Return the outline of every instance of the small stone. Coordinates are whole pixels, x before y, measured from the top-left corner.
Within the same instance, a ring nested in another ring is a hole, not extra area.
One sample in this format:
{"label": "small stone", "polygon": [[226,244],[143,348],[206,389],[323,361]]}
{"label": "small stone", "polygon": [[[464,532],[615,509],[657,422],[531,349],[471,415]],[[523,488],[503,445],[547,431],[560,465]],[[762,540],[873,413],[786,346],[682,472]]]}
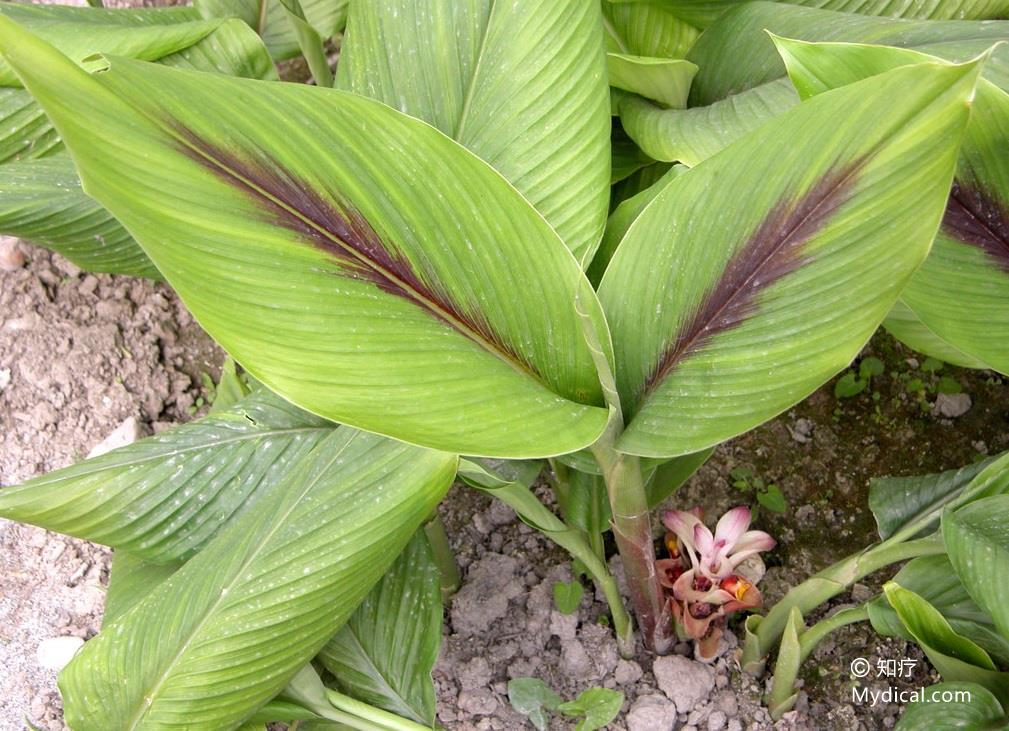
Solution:
{"label": "small stone", "polygon": [[493,527],[483,513],[477,513],[472,517],[473,526],[480,534],[487,535],[492,531]]}
{"label": "small stone", "polygon": [[78,291],[83,295],[91,295],[96,291],[99,285],[98,279],[93,275],[87,275],[78,287]]}
{"label": "small stone", "polygon": [[874,594],[872,590],[866,585],[862,583],[856,583],[852,585],[850,594],[852,601],[862,604],[873,598]]}
{"label": "small stone", "polygon": [[91,458],[102,455],[124,446],[134,443],[142,436],[139,423],[135,417],[130,417],[125,420],[102,441],[93,448],[88,454],[88,458]]}
{"label": "small stone", "polygon": [[620,659],[614,672],[614,678],[619,685],[628,685],[636,682],[642,677],[643,673],[642,669],[637,662]]}
{"label": "small stone", "polygon": [[714,674],[708,666],[677,655],[670,655],[656,658],[653,669],[657,685],[669,699],[673,701],[679,713],[689,713],[706,698],[713,685]]}
{"label": "small stone", "polygon": [[935,403],[933,407],[934,412],[941,416],[948,418],[956,418],[961,416],[967,412],[971,407],[972,403],[970,396],[964,393],[952,394],[941,393],[937,395]]}
{"label": "small stone", "polygon": [[742,725],[741,721],[737,718],[732,718],[728,720],[727,731],[742,731]]}
{"label": "small stone", "polygon": [[576,638],[578,622],[578,613],[564,614],[555,609],[550,612],[550,631],[551,635],[559,637],[562,641],[573,640]]}
{"label": "small stone", "polygon": [[593,675],[593,664],[584,647],[578,640],[573,639],[563,643],[560,663],[562,671],[569,676],[579,679],[585,679]]}
{"label": "small stone", "polygon": [[721,731],[725,728],[727,721],[726,714],[721,711],[716,710],[709,715],[707,721],[707,727],[708,731]]}
{"label": "small stone", "polygon": [[495,622],[505,617],[508,612],[509,602],[523,593],[522,583],[514,580],[519,563],[512,557],[496,553],[489,553],[469,567],[464,585],[452,600],[451,612],[453,631],[463,637],[481,636],[487,632]]}
{"label": "small stone", "polygon": [[671,731],[674,727],[677,717],[677,710],[674,704],[660,695],[654,694],[639,697],[632,706],[625,719],[628,731]]}
{"label": "small stone", "polygon": [[36,656],[39,665],[44,668],[58,671],[65,667],[84,644],[84,640],[78,637],[65,636],[47,639],[40,643],[37,649]]}
{"label": "small stone", "polygon": [[799,443],[806,443],[810,441],[815,425],[812,421],[806,418],[800,418],[795,421],[794,426],[789,427],[789,432],[793,440]]}
{"label": "small stone", "polygon": [[10,384],[11,380],[11,370],[8,368],[0,368],[0,390],[4,389]]}
{"label": "small stone", "polygon": [[4,236],[0,238],[0,271],[16,271],[24,266],[26,259],[18,244],[18,240],[14,238]]}
{"label": "small stone", "polygon": [[460,692],[457,703],[460,709],[471,715],[489,715],[494,713],[498,707],[498,701],[490,690],[484,689],[482,690],[465,690]]}
{"label": "small stone", "polygon": [[714,702],[715,708],[721,711],[728,717],[736,716],[738,712],[738,702],[735,695],[732,691],[727,690],[719,693]]}

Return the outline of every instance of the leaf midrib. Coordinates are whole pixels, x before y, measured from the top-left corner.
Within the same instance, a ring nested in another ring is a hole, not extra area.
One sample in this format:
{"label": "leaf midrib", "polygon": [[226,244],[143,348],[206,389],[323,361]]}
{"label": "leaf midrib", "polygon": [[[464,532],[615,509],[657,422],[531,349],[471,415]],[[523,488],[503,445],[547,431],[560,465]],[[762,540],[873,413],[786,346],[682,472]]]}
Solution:
{"label": "leaf midrib", "polygon": [[293,500],[285,511],[275,519],[268,532],[259,540],[257,545],[237,569],[232,574],[232,578],[219,588],[229,590],[220,592],[212,605],[206,611],[195,627],[191,630],[175,655],[169,660],[162,673],[150,687],[149,693],[145,693],[142,701],[127,727],[127,731],[135,731],[181,658],[217,611],[230,591],[241,578],[271,539],[280,529],[309,492],[327,475],[329,470],[361,433],[354,430],[346,441],[308,483],[297,498]]}

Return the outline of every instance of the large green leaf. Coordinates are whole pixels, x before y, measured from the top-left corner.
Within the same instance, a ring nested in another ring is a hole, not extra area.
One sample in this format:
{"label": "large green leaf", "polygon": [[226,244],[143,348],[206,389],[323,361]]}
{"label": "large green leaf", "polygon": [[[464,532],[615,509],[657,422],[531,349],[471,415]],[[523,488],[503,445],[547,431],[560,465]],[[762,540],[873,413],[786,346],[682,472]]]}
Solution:
{"label": "large green leaf", "polygon": [[959,367],[980,369],[989,367],[985,363],[960,351],[928,329],[907,305],[898,300],[887,316],[883,324],[887,331],[902,343],[919,352]]}
{"label": "large green leaf", "polygon": [[182,568],[88,643],[59,677],[69,725],[82,731],[186,726],[194,728],[232,729],[282,689],[289,679],[341,627],[445,493],[456,470],[455,456],[422,450],[344,427],[332,432],[289,471],[282,489],[274,490],[232,523]]}
{"label": "large green leaf", "polygon": [[482,456],[529,457],[569,452],[595,441],[606,421],[598,377],[574,302],[580,298],[591,322],[605,334],[602,311],[578,264],[540,215],[486,163],[430,126],[369,99],[336,90],[249,81],[175,70],[123,59],[111,60],[109,70],[90,77],[48,46],[8,22],[0,25],[0,46],[60,129],[88,191],[127,227],[206,330],[250,373],[292,402],[328,418],[425,446]]}
{"label": "large green leaf", "polygon": [[899,531],[914,525],[921,526],[915,535],[921,535],[938,527],[942,511],[948,503],[964,500],[964,495],[974,495],[982,492],[982,486],[988,486],[994,481],[1009,482],[1001,477],[1009,463],[1009,454],[1000,459],[992,458],[979,461],[958,469],[920,476],[875,478],[870,481],[868,504],[874,516],[881,539],[886,540]]}
{"label": "large green leaf", "polygon": [[659,193],[632,225],[600,283],[599,293],[612,327],[620,395],[629,423],[617,446],[628,453],[659,457],[697,452],[753,427],[799,401],[848,364],[879,325],[911,274],[923,262],[940,220],[979,67],[974,63],[959,66],[928,64],[900,69],[824,94],[795,107],[684,174]]}
{"label": "large green leaf", "polygon": [[[1009,164],[1001,153],[1009,144],[1009,94],[983,79],[972,102],[972,113],[961,149],[953,186],[933,249],[921,270],[916,273],[901,296],[924,326],[950,345],[1000,372],[1009,372],[1009,250]],[[813,44],[776,38],[793,82],[802,98],[904,65],[937,60],[917,51],[882,46],[850,44]]]}
{"label": "large green leaf", "polygon": [[950,560],[962,582],[973,599],[991,615],[996,626],[1005,637],[1009,637],[1009,495],[997,495],[973,502],[954,511],[945,511],[942,521],[942,532]]}
{"label": "large green leaf", "polygon": [[161,278],[156,269],[134,240],[110,214],[82,191],[76,171],[68,155],[59,154],[36,160],[23,160],[0,165],[0,232],[30,241],[56,251],[86,270]]}
{"label": "large green leaf", "polygon": [[426,121],[452,137],[498,170],[539,210],[580,261],[587,266],[605,225],[609,177],[609,98],[600,8],[591,0],[518,0],[506,3],[489,0],[396,0],[382,3],[352,3],[338,71],[337,86],[376,99]]}
{"label": "large green leaf", "polygon": [[677,161],[689,166],[697,164],[796,104],[798,100],[793,87],[786,79],[780,79],[741,92],[706,106],[687,109],[665,109],[645,99],[634,97],[622,99],[619,106],[620,118],[626,132],[647,154],[656,159],[671,162]]}
{"label": "large green leaf", "polygon": [[[751,2],[729,11],[698,40],[687,57],[700,68],[691,88],[691,105],[705,105],[785,75],[785,68],[767,31],[784,37],[812,41],[840,41],[879,44],[913,48],[953,61],[962,61],[976,56],[998,41],[1009,39],[1009,21],[951,21],[907,20],[840,13],[773,2]],[[996,52],[988,66],[1001,67],[1009,58],[1009,48]]]}
{"label": "large green leaf", "polygon": [[[941,554],[915,558],[904,566],[893,579],[900,586],[915,593],[935,607],[949,623],[954,632],[972,641],[994,657],[1009,662],[1009,638],[1002,637],[996,630],[989,614],[982,609],[972,600],[960,581],[947,556]],[[883,595],[866,604],[873,629],[878,633],[891,636],[900,636],[910,640],[914,639]]]}
{"label": "large green leaf", "polygon": [[335,426],[301,410],[266,391],[258,391],[230,409],[28,481],[21,486],[0,490],[0,516],[112,546],[154,563],[166,563],[190,557],[222,528],[284,482],[291,466],[330,434]]}
{"label": "large green leaf", "polygon": [[[241,19],[261,36],[272,57],[276,59],[286,59],[296,56],[300,51],[297,37],[281,0],[194,0],[193,6],[203,17],[235,17]],[[331,37],[344,28],[350,0],[304,0],[300,5],[310,25],[324,39]]]}
{"label": "large green leaf", "polygon": [[1001,705],[996,697],[984,687],[975,683],[963,683],[943,682],[923,689],[923,697],[908,705],[895,727],[895,731],[936,731],[940,729],[957,729],[961,731],[993,731],[1006,728],[1007,720]]}
{"label": "large green leaf", "polygon": [[442,605],[439,573],[423,531],[418,531],[391,568],[371,591],[346,624],[322,649],[318,659],[336,677],[337,685],[350,696],[432,727],[435,719],[435,691],[431,673],[438,656],[442,629]]}

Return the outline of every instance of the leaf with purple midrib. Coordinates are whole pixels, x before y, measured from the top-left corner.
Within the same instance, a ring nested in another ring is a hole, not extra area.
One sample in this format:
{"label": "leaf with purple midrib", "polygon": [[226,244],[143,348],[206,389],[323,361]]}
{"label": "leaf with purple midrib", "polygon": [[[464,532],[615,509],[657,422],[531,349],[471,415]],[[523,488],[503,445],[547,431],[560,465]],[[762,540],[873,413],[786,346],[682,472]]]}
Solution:
{"label": "leaf with purple midrib", "polygon": [[713,337],[740,324],[753,313],[759,293],[772,284],[809,261],[799,250],[824,224],[829,217],[846,201],[864,160],[857,161],[831,169],[806,193],[797,199],[785,196],[776,203],[745,244],[733,254],[721,276],[671,343],[666,348],[642,387],[642,397],[649,395],[679,364],[686,356],[702,347]]}
{"label": "leaf with purple midrib", "polygon": [[962,179],[957,179],[953,182],[942,222],[942,231],[955,240],[979,248],[992,259],[994,264],[1009,274],[1009,212],[999,199],[989,194],[983,187],[970,185]]}
{"label": "leaf with purple midrib", "polygon": [[435,284],[428,284],[405,257],[384,244],[380,236],[359,211],[350,202],[326,199],[307,182],[294,179],[282,166],[260,154],[261,159],[252,161],[204,139],[172,119],[171,127],[180,137],[179,150],[227,183],[241,190],[269,213],[268,222],[298,233],[318,249],[338,260],[350,276],[373,284],[387,294],[403,298],[513,367],[538,381],[544,381],[532,364],[499,336],[483,315],[458,306],[448,294]]}

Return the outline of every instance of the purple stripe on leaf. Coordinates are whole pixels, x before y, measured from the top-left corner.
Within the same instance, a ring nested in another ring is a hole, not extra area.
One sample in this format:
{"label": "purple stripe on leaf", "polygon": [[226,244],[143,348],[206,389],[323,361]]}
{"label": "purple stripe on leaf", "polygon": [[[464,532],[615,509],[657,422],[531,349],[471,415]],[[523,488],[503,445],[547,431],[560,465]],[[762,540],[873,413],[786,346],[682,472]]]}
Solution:
{"label": "purple stripe on leaf", "polygon": [[700,349],[716,335],[739,325],[755,313],[758,295],[765,289],[809,260],[802,252],[803,246],[849,198],[862,161],[856,161],[830,170],[810,190],[800,197],[784,197],[776,203],[744,245],[733,254],[721,276],[673,341],[669,343],[644,385],[643,395],[650,393],[691,353]]}
{"label": "purple stripe on leaf", "polygon": [[369,282],[388,294],[405,299],[498,357],[539,381],[543,380],[531,363],[500,337],[483,314],[460,307],[442,287],[425,279],[404,255],[384,242],[379,234],[353,205],[328,193],[323,194],[262,153],[243,149],[242,154],[207,141],[172,119],[171,126],[180,137],[179,149],[191,159],[248,196],[264,214],[264,221],[297,233],[309,243],[339,262],[344,273],[356,279]]}
{"label": "purple stripe on leaf", "polygon": [[988,255],[996,266],[1009,274],[1009,214],[1002,202],[984,188],[971,185],[962,180],[954,180],[942,223],[942,230],[951,237],[966,244],[978,247]]}

